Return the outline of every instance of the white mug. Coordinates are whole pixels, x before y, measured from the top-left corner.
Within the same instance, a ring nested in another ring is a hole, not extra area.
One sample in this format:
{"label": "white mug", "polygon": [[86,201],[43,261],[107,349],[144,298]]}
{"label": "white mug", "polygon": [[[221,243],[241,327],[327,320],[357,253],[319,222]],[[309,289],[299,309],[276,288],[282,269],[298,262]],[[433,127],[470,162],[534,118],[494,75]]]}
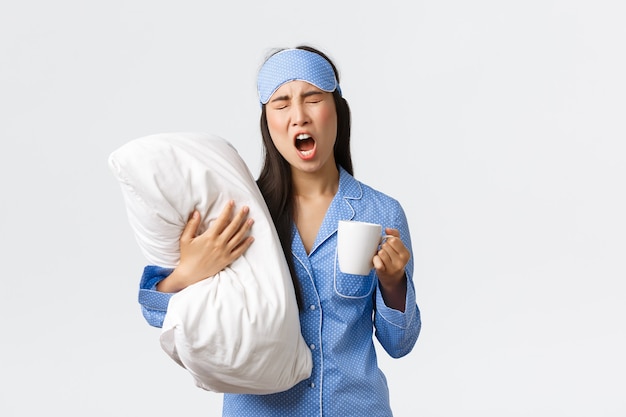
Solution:
{"label": "white mug", "polygon": [[382,235],[382,226],[378,224],[364,222],[340,220],[338,227],[338,239],[337,248],[339,265],[341,272],[356,275],[368,275],[373,267],[373,258],[377,252],[380,244],[390,235]]}

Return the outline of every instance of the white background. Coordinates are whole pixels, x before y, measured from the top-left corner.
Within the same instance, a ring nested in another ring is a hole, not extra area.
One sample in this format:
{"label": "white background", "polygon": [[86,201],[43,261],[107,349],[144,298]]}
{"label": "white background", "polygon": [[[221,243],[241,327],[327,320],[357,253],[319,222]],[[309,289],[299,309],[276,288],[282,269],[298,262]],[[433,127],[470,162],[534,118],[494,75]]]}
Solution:
{"label": "white background", "polygon": [[340,68],[343,92],[353,111],[353,154],[357,178],[401,200],[409,218],[416,262],[415,279],[424,331],[413,352],[397,361],[380,354],[380,365],[388,376],[395,416],[455,417],[460,416],[626,416],[626,216],[626,24],[625,4],[620,0],[376,2],[316,1],[211,2],[150,0],[93,2],[41,1],[4,2],[0,8],[0,233],[2,272],[0,292],[0,416],[216,416],[221,411],[221,395],[196,389],[190,376],[159,349],[158,330],[145,324],[135,297],[144,262],[129,228],[120,190],[105,161],[113,150],[135,137],[169,131],[201,131],[217,134],[233,142],[256,176],[262,159],[254,75],[269,49],[307,43],[326,51]]}

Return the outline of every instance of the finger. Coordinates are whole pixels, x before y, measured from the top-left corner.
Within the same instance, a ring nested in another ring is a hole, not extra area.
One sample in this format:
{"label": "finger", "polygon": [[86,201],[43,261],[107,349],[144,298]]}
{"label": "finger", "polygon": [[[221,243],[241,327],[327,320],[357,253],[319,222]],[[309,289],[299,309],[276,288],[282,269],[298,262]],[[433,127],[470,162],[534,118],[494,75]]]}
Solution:
{"label": "finger", "polygon": [[227,203],[220,214],[215,220],[212,226],[207,229],[207,232],[216,234],[217,235],[221,234],[225,228],[229,225],[232,213],[234,206],[234,201],[230,199]]}
{"label": "finger", "polygon": [[[230,250],[232,251],[244,241],[249,233],[254,222],[254,219],[244,219],[243,223],[239,227],[239,228],[235,233],[230,239],[227,244]],[[229,225],[229,229],[233,225],[234,221]]]}
{"label": "finger", "polygon": [[242,228],[245,229],[244,235],[252,224],[247,224],[246,219],[249,213],[249,206],[244,206],[235,216],[225,228],[222,232],[223,237],[226,241],[230,241],[236,238],[236,235],[240,232]]}
{"label": "finger", "polygon": [[409,261],[410,254],[400,239],[392,239],[396,241],[392,243],[387,243],[383,246],[379,252],[379,255],[385,264],[387,269],[394,268],[399,268],[403,269]]}
{"label": "finger", "polygon": [[394,257],[399,255],[404,245],[400,239],[394,236],[389,238],[382,244],[380,248],[380,252],[386,253],[390,257]]}
{"label": "finger", "polygon": [[381,248],[386,248],[391,251],[399,255],[406,251],[406,248],[403,241],[401,240],[399,231],[396,229],[386,228],[385,232],[389,235],[381,246]]}
{"label": "finger", "polygon": [[374,267],[378,273],[382,272],[385,270],[385,266],[379,255],[375,255],[373,259],[373,263]]}
{"label": "finger", "polygon": [[181,235],[180,240],[182,242],[187,242],[195,238],[200,222],[200,215],[198,211],[194,210],[191,214],[188,221],[185,226]]}
{"label": "finger", "polygon": [[231,251],[231,259],[234,260],[240,257],[250,246],[254,241],[254,237],[250,236],[249,236],[245,239],[237,246]]}
{"label": "finger", "polygon": [[377,255],[385,267],[388,267],[392,265],[393,261],[392,254],[391,254],[384,248],[380,248],[382,249],[378,251]]}
{"label": "finger", "polygon": [[385,232],[387,235],[391,235],[395,237],[400,237],[400,234],[398,229],[390,228],[385,228]]}
{"label": "finger", "polygon": [[381,247],[388,243],[392,244],[391,242],[395,240],[399,240],[400,234],[399,236],[399,232],[397,229],[389,228],[385,228],[385,234]]}

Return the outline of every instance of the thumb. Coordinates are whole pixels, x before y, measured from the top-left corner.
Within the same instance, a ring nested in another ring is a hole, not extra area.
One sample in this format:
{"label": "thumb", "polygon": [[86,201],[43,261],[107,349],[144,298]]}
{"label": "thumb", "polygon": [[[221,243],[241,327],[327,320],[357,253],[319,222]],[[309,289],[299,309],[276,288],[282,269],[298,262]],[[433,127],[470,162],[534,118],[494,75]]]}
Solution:
{"label": "thumb", "polygon": [[181,242],[187,242],[192,240],[196,235],[200,222],[200,216],[198,211],[194,210],[191,214],[187,223],[184,228],[180,238]]}

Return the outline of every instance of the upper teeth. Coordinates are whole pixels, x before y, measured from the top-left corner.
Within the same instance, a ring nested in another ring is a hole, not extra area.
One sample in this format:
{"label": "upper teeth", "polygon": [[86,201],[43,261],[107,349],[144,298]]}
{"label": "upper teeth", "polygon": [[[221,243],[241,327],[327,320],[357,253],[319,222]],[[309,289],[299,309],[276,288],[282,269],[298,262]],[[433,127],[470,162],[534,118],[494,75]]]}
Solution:
{"label": "upper teeth", "polygon": [[297,135],[296,139],[298,140],[302,140],[306,139],[311,138],[311,136],[307,134],[300,134],[298,135]]}

